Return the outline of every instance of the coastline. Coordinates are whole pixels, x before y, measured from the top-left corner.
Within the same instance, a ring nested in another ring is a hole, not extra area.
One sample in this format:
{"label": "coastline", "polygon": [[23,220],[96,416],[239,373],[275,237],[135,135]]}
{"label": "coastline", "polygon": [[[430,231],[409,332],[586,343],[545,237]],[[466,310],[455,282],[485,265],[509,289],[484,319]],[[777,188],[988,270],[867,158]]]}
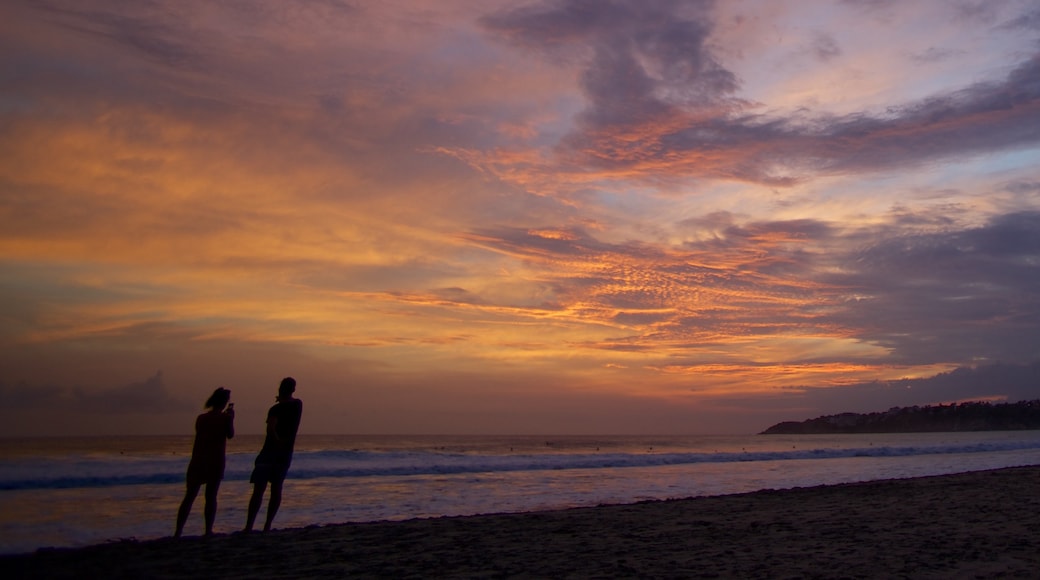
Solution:
{"label": "coastline", "polygon": [[1040,465],[907,479],[899,479],[552,511],[318,526],[244,535],[118,542],[77,549],[44,549],[28,554],[0,557],[0,573],[6,578],[141,577],[164,578],[388,577],[405,578],[590,577],[895,577],[936,578],[965,577],[1035,577],[1040,560]]}

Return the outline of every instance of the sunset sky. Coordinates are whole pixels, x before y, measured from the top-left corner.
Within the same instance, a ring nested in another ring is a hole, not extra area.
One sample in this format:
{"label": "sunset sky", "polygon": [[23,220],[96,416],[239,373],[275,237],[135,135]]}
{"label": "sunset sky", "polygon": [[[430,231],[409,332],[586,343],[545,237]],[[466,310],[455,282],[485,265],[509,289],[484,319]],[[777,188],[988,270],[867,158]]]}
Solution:
{"label": "sunset sky", "polygon": [[1040,399],[1040,204],[1040,8],[1034,0],[574,0],[204,1],[8,0],[0,4],[0,388],[0,435],[190,433],[194,417],[216,385],[232,389],[241,432],[259,432],[282,376],[295,376],[305,407],[303,433],[752,433],[779,421],[916,404]]}

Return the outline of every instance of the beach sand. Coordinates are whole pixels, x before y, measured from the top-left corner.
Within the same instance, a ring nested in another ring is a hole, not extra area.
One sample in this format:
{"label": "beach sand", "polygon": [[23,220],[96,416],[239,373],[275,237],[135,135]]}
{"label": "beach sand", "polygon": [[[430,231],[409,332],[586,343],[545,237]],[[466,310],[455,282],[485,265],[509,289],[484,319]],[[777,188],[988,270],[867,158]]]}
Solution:
{"label": "beach sand", "polygon": [[[32,554],[0,558],[2,578],[509,578],[1040,578],[1040,466],[939,476],[545,512],[322,526],[243,535],[112,543],[81,549],[40,550]],[[283,509],[292,509],[289,496]]]}

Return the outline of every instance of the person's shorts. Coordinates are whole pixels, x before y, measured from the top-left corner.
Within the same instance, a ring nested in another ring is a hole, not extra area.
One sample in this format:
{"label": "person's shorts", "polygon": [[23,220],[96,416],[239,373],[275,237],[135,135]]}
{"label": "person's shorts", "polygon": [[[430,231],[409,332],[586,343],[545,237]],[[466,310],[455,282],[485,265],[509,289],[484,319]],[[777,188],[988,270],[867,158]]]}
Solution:
{"label": "person's shorts", "polygon": [[186,474],[186,482],[189,486],[206,484],[209,485],[216,483],[217,485],[224,477],[224,461],[203,461],[193,458],[188,467]]}
{"label": "person's shorts", "polygon": [[255,466],[250,478],[250,483],[260,483],[264,482],[279,483],[283,482],[286,477],[289,466],[287,464],[273,463],[261,463],[257,462]]}

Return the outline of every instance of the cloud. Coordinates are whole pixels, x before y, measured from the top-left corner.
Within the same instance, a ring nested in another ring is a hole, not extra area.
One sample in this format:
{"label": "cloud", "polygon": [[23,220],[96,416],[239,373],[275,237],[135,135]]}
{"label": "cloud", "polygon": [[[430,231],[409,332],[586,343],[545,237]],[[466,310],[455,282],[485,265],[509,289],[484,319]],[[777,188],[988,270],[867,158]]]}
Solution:
{"label": "cloud", "polygon": [[1011,71],[1003,81],[982,83],[907,105],[891,107],[884,115],[862,113],[837,117],[789,117],[741,116],[719,117],[669,133],[653,136],[669,146],[670,155],[680,158],[678,170],[698,171],[685,161],[702,158],[705,150],[714,150],[719,163],[709,169],[738,178],[779,185],[791,184],[812,176],[885,170],[914,165],[949,157],[960,157],[1018,147],[1032,147],[1040,144],[1040,130],[1031,120],[1040,113],[1040,57],[1034,56]]}
{"label": "cloud", "polygon": [[964,51],[955,49],[934,47],[930,47],[924,51],[910,55],[911,61],[924,65],[928,65],[954,59],[964,55]]}
{"label": "cloud", "polygon": [[9,400],[9,405],[22,410],[40,410],[71,411],[90,414],[113,415],[131,414],[136,415],[151,415],[181,412],[202,407],[184,400],[169,392],[165,385],[161,371],[145,380],[124,385],[97,389],[48,385],[0,385],[0,393]]}
{"label": "cloud", "polygon": [[1040,399],[1040,361],[1024,364],[1012,364],[1000,363],[959,368],[927,378],[873,381],[835,388],[801,387],[787,389],[770,399],[773,404],[800,406],[799,416],[790,416],[785,420],[803,420],[822,415],[846,412],[881,412],[890,408],[944,404],[963,401],[1015,401]]}
{"label": "cloud", "polygon": [[1002,24],[999,28],[1005,30],[1011,30],[1040,31],[1040,10],[1034,9],[1034,10],[1021,14]]}
{"label": "cloud", "polygon": [[821,32],[817,32],[813,37],[810,51],[815,57],[824,62],[827,62],[841,55],[842,51],[837,41],[831,35]]}
{"label": "cloud", "polygon": [[[198,49],[199,37],[186,27],[174,26],[167,22],[148,17],[140,17],[123,11],[83,8],[78,4],[61,4],[44,2],[39,8],[49,13],[55,22],[69,32],[92,35],[126,47],[152,61],[172,67],[198,67],[205,62],[204,54]],[[157,5],[148,8],[156,9]]]}
{"label": "cloud", "polygon": [[856,329],[856,337],[891,348],[893,360],[911,364],[963,360],[978,357],[989,360],[1028,361],[1040,355],[1035,345],[1040,343],[1040,222],[1040,212],[1021,212],[997,216],[979,227],[915,233],[875,232],[876,240],[858,252],[850,253],[842,264],[844,273],[824,276],[822,281],[851,290],[835,321]]}
{"label": "cloud", "polygon": [[[727,216],[712,216],[702,220],[682,222],[686,231],[696,234],[700,228],[718,233],[678,250],[644,243],[606,243],[583,230],[567,229],[565,235],[542,236],[544,230],[488,229],[473,233],[472,241],[526,262],[539,273],[530,291],[552,297],[540,306],[555,313],[554,317],[617,328],[613,338],[583,346],[597,348],[673,352],[695,343],[719,344],[727,333],[762,336],[777,332],[800,334],[815,317],[810,313],[826,295],[838,292],[808,279],[815,266],[811,247],[834,237],[830,226],[809,220],[785,222],[756,222],[740,226],[730,224]],[[712,223],[718,219],[727,225],[717,230]]]}
{"label": "cloud", "polygon": [[[752,111],[752,104],[738,98],[739,79],[713,55],[709,41],[713,28],[711,3],[616,1],[605,4],[563,0],[503,12],[483,19],[486,27],[511,43],[540,54],[565,55],[581,68],[581,87],[588,102],[574,131],[562,141],[564,158],[619,175],[655,178],[662,173],[678,176],[735,179],[780,186],[790,185],[824,175],[853,174],[919,165],[933,160],[1040,145],[1040,130],[1032,120],[1040,113],[1040,56],[1033,55],[1018,63],[1005,78],[942,91],[927,99],[889,107],[882,113],[866,111],[840,116]],[[842,53],[835,40],[821,31],[813,38],[811,51],[826,62]],[[961,8],[961,17],[986,18],[990,11]]]}
{"label": "cloud", "polygon": [[775,337],[790,340],[786,363],[825,362],[837,353],[819,349],[796,354],[797,338],[826,337],[879,347],[889,354],[883,357],[871,349],[841,355],[867,364],[926,365],[972,360],[1031,361],[1040,355],[1040,245],[1040,212],[1020,212],[996,216],[981,226],[966,227],[932,216],[893,214],[885,225],[856,227],[814,220],[736,222],[732,215],[718,214],[682,221],[677,226],[691,238],[680,250],[640,243],[605,243],[582,229],[547,237],[535,231],[504,228],[473,233],[474,242],[530,263],[539,275],[531,291],[553,297],[539,306],[578,321],[615,326],[618,332],[600,348],[655,351],[672,356],[676,365],[698,360],[698,350],[714,348],[716,353],[732,348],[734,357],[748,356],[748,345]]}
{"label": "cloud", "polygon": [[1040,192],[1040,182],[1028,181],[1017,181],[1007,184],[1007,190],[1017,194],[1030,194]]}
{"label": "cloud", "polygon": [[[580,133],[571,136],[569,147],[600,158],[605,162],[618,157],[637,157],[654,154],[639,147],[642,136],[657,133],[679,116],[679,110],[711,111],[718,108],[729,110],[736,104],[730,96],[739,87],[735,76],[721,65],[706,45],[711,28],[709,17],[712,2],[677,2],[670,0],[591,2],[587,0],[566,0],[515,9],[481,19],[490,31],[525,49],[582,62],[581,86],[589,104],[579,119]],[[624,147],[625,142],[636,144],[636,148]]]}

